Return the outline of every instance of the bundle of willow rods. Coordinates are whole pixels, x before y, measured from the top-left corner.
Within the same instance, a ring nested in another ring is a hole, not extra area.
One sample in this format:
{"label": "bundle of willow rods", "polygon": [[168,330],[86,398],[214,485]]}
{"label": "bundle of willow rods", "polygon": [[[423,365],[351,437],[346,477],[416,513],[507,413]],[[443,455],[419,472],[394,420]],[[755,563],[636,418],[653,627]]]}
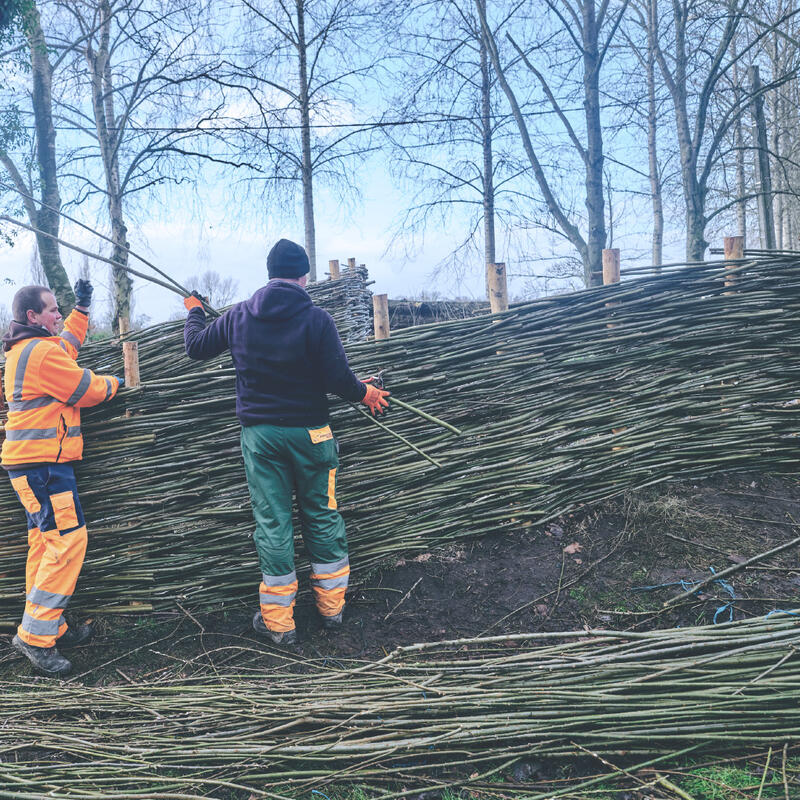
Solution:
{"label": "bundle of willow rods", "polygon": [[437,322],[468,318],[482,314],[489,313],[489,301],[458,301],[442,300],[420,301],[400,299],[396,300],[389,299],[389,308],[390,326],[393,331],[398,329]]}
{"label": "bundle of willow rods", "polygon": [[[333,404],[332,424],[340,443],[339,501],[348,526],[352,565],[356,571],[400,552],[414,552],[463,537],[541,524],[579,506],[664,480],[697,478],[728,470],[796,471],[800,406],[791,404],[800,388],[800,274],[796,256],[776,256],[742,263],[731,286],[725,285],[725,264],[711,263],[661,276],[536,301],[503,314],[406,329],[386,340],[348,345],[352,365],[362,376],[383,369],[393,394],[462,429],[460,438],[396,406],[385,422],[444,465],[438,469],[343,403]],[[254,525],[239,452],[239,425],[234,416],[234,375],[227,354],[212,362],[190,364],[183,354],[181,323],[138,333],[143,390],[123,392],[120,399],[84,414],[85,460],[79,469],[79,486],[90,529],[90,551],[77,599],[86,610],[126,611],[173,604],[208,605],[253,596],[258,569],[250,536]],[[14,624],[21,604],[26,543],[20,509],[7,483],[0,482],[0,622]],[[119,349],[106,345],[89,349],[82,361],[104,371],[121,372]]]}
{"label": "bundle of willow rods", "polygon": [[317,661],[264,670],[263,656],[253,652],[232,671],[201,673],[182,679],[100,688],[58,683],[3,682],[3,741],[0,757],[0,797],[154,798],[207,796],[256,797],[305,797],[332,784],[368,786],[371,797],[392,797],[399,787],[468,783],[525,758],[574,756],[582,747],[601,755],[641,759],[690,747],[717,753],[796,742],[800,725],[800,626],[791,617],[775,615],[769,619],[705,627],[639,633],[593,630],[555,634],[534,634],[432,643],[402,647],[376,663],[333,664]]}

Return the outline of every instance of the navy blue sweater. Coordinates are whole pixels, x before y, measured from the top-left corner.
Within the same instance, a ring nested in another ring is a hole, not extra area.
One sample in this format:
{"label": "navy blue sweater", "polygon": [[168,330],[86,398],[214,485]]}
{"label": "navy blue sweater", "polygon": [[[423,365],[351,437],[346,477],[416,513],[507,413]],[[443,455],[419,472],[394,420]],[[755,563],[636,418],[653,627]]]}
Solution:
{"label": "navy blue sweater", "polygon": [[230,348],[236,372],[237,416],[243,426],[270,424],[289,427],[317,427],[328,423],[327,392],[353,402],[361,401],[367,388],[351,371],[337,330],[330,314],[314,305],[308,293],[298,285],[273,279],[247,300],[235,305],[207,326],[203,309],[196,308],[189,311],[184,330],[185,349],[190,358],[200,360],[211,358]]}

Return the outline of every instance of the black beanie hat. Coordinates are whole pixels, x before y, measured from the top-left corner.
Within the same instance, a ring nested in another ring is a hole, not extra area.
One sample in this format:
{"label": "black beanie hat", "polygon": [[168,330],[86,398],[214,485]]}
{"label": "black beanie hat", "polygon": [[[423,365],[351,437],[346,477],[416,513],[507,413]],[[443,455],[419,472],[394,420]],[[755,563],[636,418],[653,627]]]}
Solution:
{"label": "black beanie hat", "polygon": [[281,239],[270,249],[267,259],[268,278],[299,278],[310,271],[309,260],[303,247],[287,239]]}

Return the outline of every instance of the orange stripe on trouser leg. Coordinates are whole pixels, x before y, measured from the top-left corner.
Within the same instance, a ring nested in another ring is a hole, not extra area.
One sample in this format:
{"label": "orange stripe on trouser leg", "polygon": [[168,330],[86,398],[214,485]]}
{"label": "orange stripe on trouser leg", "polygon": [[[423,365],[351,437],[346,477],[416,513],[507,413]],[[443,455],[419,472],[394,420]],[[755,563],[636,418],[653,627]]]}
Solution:
{"label": "orange stripe on trouser leg", "polygon": [[[56,594],[70,597],[73,593],[83,564],[88,540],[86,528],[84,526],[63,536],[56,530],[48,531],[41,534],[45,547],[29,595],[34,587],[42,593]],[[61,618],[64,608],[51,608],[27,600],[23,620],[17,631],[21,639],[31,645],[42,647],[51,647],[59,635],[63,634],[67,627]]]}
{"label": "orange stripe on trouser leg", "polygon": [[[345,596],[349,580],[350,569],[349,563],[339,569],[331,572],[321,572],[313,571],[311,575],[312,586],[318,611],[324,616],[334,616],[341,612],[345,603]],[[314,565],[318,567],[322,565]]]}
{"label": "orange stripe on trouser leg", "polygon": [[294,630],[295,626],[293,612],[298,585],[296,577],[293,581],[278,585],[268,585],[263,580],[259,587],[260,608],[264,623],[269,630],[276,632],[283,632]]}
{"label": "orange stripe on trouser leg", "polygon": [[46,548],[44,538],[38,528],[33,528],[28,530],[28,552],[26,564],[26,595],[30,592],[35,583],[35,579],[43,556]]}

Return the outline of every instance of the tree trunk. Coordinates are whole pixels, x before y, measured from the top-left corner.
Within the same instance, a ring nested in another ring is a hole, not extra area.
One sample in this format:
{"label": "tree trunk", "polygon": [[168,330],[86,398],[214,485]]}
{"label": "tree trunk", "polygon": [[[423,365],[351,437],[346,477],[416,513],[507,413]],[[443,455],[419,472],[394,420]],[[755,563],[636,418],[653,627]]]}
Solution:
{"label": "tree trunk", "polygon": [[[123,205],[123,189],[121,185],[118,156],[120,135],[115,117],[113,80],[110,62],[110,34],[113,15],[108,0],[102,0],[100,5],[101,21],[99,46],[95,54],[89,45],[87,49],[87,59],[92,81],[92,100],[98,140],[104,167],[107,199],[111,224],[111,237],[113,241],[112,260],[123,266],[127,266],[128,256],[127,227],[124,220]],[[126,271],[112,265],[113,287],[113,311],[112,328],[117,332],[120,318],[130,321],[132,281]]]}
{"label": "tree trunk", "polygon": [[[746,229],[747,225],[746,175],[744,144],[744,132],[741,114],[737,114],[734,124],[734,142],[736,165],[736,195],[738,199],[736,206],[737,235],[744,237],[744,247],[747,247]],[[742,108],[743,96],[740,80],[738,56],[736,42],[732,44],[733,65],[732,69],[734,101],[737,108]]]}
{"label": "tree trunk", "polygon": [[484,237],[484,266],[488,269],[489,265],[496,263],[495,234],[495,204],[493,180],[493,162],[491,104],[491,85],[487,51],[485,39],[479,30],[480,63],[481,73],[481,117],[483,161],[483,215]]}
{"label": "tree trunk", "polygon": [[559,203],[551,188],[533,145],[525,119],[514,92],[509,83],[501,63],[496,43],[486,17],[485,0],[475,0],[484,40],[486,44],[492,67],[511,108],[512,113],[521,137],[524,151],[531,165],[534,176],[548,210],[564,235],[579,253],[584,267],[584,275],[588,275],[589,254],[587,245],[578,227],[572,222]]}
{"label": "tree trunk", "polygon": [[648,13],[648,49],[646,65],[647,71],[648,111],[648,142],[649,176],[651,191],[651,198],[653,213],[652,258],[653,266],[660,267],[663,262],[663,236],[664,224],[662,188],[658,158],[657,143],[657,114],[655,72],[655,43],[654,38],[656,29],[653,19],[655,8],[654,2],[650,2],[647,9]]}
{"label": "tree trunk", "polygon": [[305,37],[305,0],[295,0],[297,15],[299,74],[300,88],[299,97],[301,117],[301,141],[302,149],[301,164],[305,241],[305,247],[310,264],[309,281],[313,282],[317,280],[313,188],[313,167],[311,153],[310,130],[310,104],[307,71],[307,45]]}
{"label": "tree trunk", "polygon": [[[58,236],[60,223],[59,212],[61,201],[58,189],[55,139],[56,135],[53,123],[51,89],[52,69],[36,3],[31,3],[25,14],[25,29],[31,53],[32,81],[32,101],[36,139],[36,154],[41,184],[41,200],[42,204],[30,220],[31,225],[52,236]],[[50,286],[64,315],[72,309],[75,299],[69,280],[60,258],[58,243],[50,237],[37,233],[36,238],[42,266]]]}
{"label": "tree trunk", "polygon": [[[705,212],[705,187],[700,184],[697,173],[697,144],[692,137],[687,96],[687,63],[686,36],[687,10],[677,0],[673,0],[673,17],[675,37],[674,77],[671,73],[661,50],[657,50],[657,56],[663,76],[668,85],[673,102],[678,141],[685,209],[686,239],[686,261],[703,261],[708,244],[705,238],[706,217]],[[658,21],[658,10],[654,9],[654,21]],[[652,0],[655,7],[658,0]]]}
{"label": "tree trunk", "polygon": [[[774,238],[777,250],[784,250],[784,197],[782,138],[782,92],[778,90],[769,93],[767,99],[770,107],[772,127],[770,139],[771,149],[770,159],[774,168],[770,172],[775,175],[772,183],[773,197]],[[784,66],[777,34],[772,33],[770,45],[771,71],[772,77],[785,74]],[[779,12],[784,11],[779,6]]]}
{"label": "tree trunk", "polygon": [[756,142],[756,157],[755,161],[757,184],[757,196],[760,236],[762,249],[775,250],[775,233],[772,209],[773,200],[770,171],[769,150],[769,143],[763,106],[762,86],[758,65],[750,65],[749,70],[749,75],[751,86],[751,93],[754,97],[753,108]]}
{"label": "tree trunk", "polygon": [[598,45],[599,32],[597,26],[594,0],[583,3],[583,55],[584,73],[583,77],[584,103],[587,136],[586,159],[586,204],[588,220],[587,260],[584,264],[585,281],[587,286],[599,286],[603,285],[602,272],[602,252],[606,244],[606,236],[603,182],[603,171],[604,161],[602,128],[600,114],[600,92],[599,87],[600,57]]}

